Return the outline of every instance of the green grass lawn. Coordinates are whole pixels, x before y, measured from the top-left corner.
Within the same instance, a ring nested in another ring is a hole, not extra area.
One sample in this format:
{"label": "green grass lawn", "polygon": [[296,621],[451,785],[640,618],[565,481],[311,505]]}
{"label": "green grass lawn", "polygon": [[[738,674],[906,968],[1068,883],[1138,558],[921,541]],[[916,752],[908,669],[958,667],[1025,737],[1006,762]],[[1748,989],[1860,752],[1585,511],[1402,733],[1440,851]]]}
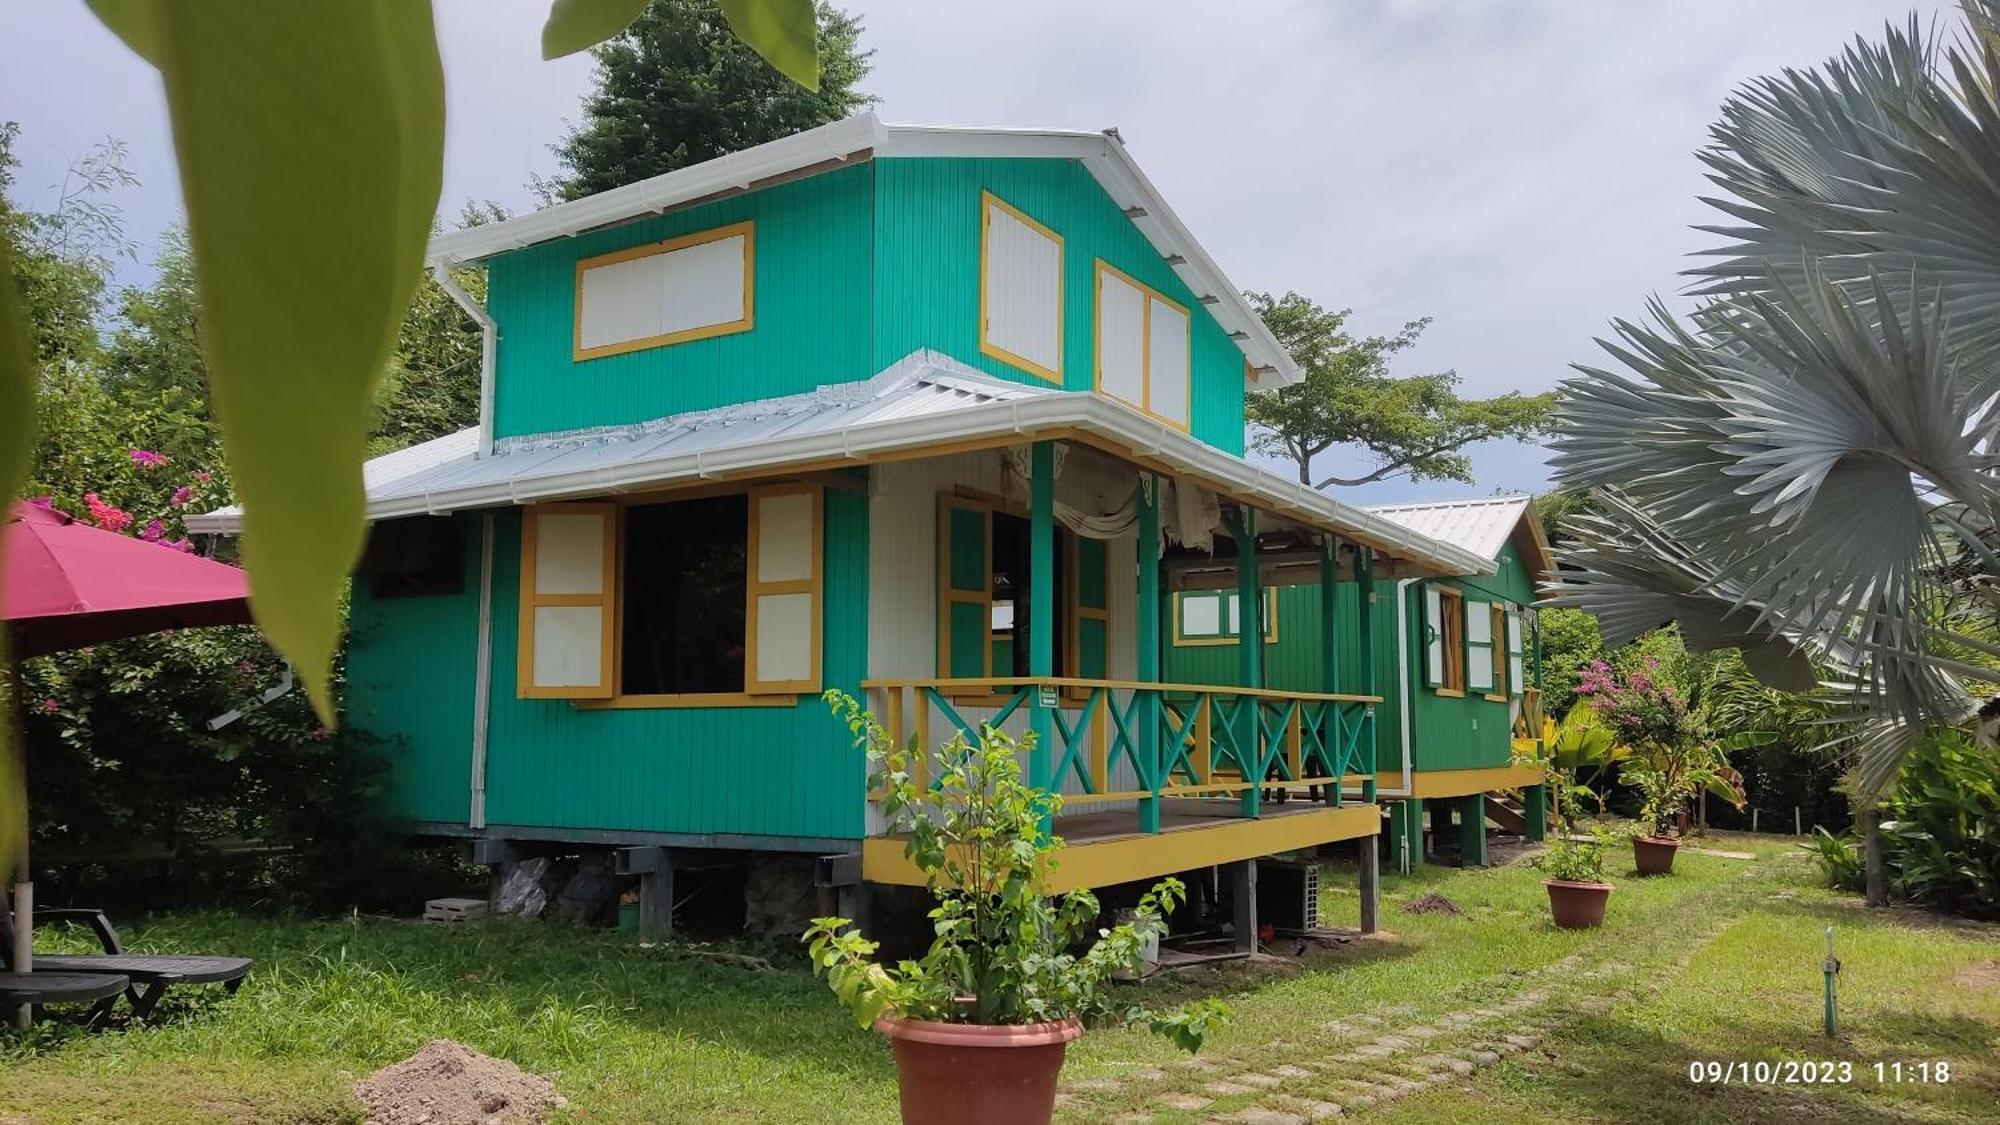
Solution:
{"label": "green grass lawn", "polygon": [[[1384,936],[1287,969],[1236,966],[1147,984],[1154,1001],[1220,994],[1238,1017],[1194,1063],[1136,1031],[1092,1031],[1072,1049],[1061,1116],[1083,1122],[1137,1114],[1191,1121],[1246,1111],[1304,1115],[1340,1104],[1348,1117],[1406,1122],[1564,1119],[1585,1121],[2000,1120],[2000,968],[2000,927],[1944,923],[1912,912],[1867,913],[1854,900],[1815,888],[1784,840],[1734,838],[1720,845],[1757,852],[1754,862],[1683,853],[1676,876],[1644,882],[1622,872],[1605,931],[1571,935],[1550,928],[1538,874],[1524,865],[1385,878]],[[0,1121],[359,1121],[352,1081],[444,1036],[555,1077],[575,1121],[893,1121],[895,1077],[885,1045],[857,1028],[789,951],[769,951],[781,968],[764,973],[641,947],[612,935],[502,922],[455,930],[376,921],[291,921],[199,914],[160,919],[131,935],[134,947],[163,951],[236,951],[259,958],[259,970],[235,999],[183,998],[159,1025],[91,1033],[58,1027],[0,1040]],[[1688,1082],[1690,1060],[1844,1059],[1855,1067],[1852,1084],[1826,1087],[1714,1086]],[[1845,962],[1841,1038],[1820,1036],[1820,955],[1828,924]],[[1876,1083],[1874,1062],[1950,1060],[1949,1085]],[[1352,924],[1357,907],[1349,874],[1333,870],[1324,893],[1331,922]],[[1450,897],[1463,914],[1407,914],[1400,904],[1433,890]],[[1528,1034],[1534,1046],[1505,1045],[1505,1034]]]}

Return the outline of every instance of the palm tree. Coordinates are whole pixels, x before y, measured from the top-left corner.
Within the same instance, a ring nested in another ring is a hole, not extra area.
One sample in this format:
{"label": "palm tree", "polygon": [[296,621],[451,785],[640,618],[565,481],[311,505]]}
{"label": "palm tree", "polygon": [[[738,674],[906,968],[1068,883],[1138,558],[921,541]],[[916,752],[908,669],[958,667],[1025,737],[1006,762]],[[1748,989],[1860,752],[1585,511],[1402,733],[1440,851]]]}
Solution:
{"label": "palm tree", "polygon": [[2000,681],[2000,258],[2000,0],[1969,0],[1957,35],[1928,37],[1915,20],[1853,45],[1818,68],[1759,79],[1731,96],[1700,157],[1721,194],[1708,200],[1728,221],[1702,229],[1722,239],[1690,273],[1705,304],[1682,321],[1654,301],[1646,323],[1619,321],[1602,345],[1614,362],[1566,381],[1554,465],[1559,487],[1596,489],[1595,513],[1575,517],[1550,601],[1594,613],[1608,646],[1675,619],[1691,649],[1741,648],[1748,667],[1772,687],[1822,689],[1853,710],[1851,732],[1863,800],[1883,791],[1925,729],[1968,721],[1978,707],[1971,685]]}

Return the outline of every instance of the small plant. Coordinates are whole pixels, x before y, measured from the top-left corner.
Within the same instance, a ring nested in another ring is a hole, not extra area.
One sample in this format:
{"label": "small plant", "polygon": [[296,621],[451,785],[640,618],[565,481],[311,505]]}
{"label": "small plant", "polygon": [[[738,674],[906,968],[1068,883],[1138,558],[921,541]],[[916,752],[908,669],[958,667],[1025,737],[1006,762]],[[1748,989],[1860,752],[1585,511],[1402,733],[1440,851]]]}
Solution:
{"label": "small plant", "polygon": [[871,760],[870,786],[895,829],[908,835],[907,853],[923,872],[937,904],[930,914],[936,936],[925,956],[889,967],[872,960],[879,946],[838,917],[817,918],[804,936],[814,966],[864,1028],[887,1015],[940,1022],[1009,1025],[1078,1019],[1088,1024],[1141,1024],[1191,1052],[1230,1017],[1226,1005],[1208,999],[1167,1014],[1117,1002],[1111,991],[1115,972],[1139,969],[1146,940],[1165,931],[1164,918],[1185,896],[1178,880],[1164,879],[1140,900],[1134,922],[1095,930],[1095,941],[1080,956],[1071,949],[1088,937],[1101,912],[1096,897],[1083,889],[1052,898],[1043,888],[1062,841],[1044,827],[1060,809],[1061,797],[1023,784],[1019,759],[1033,743],[984,726],[976,744],[956,734],[937,751],[937,781],[926,790],[914,783],[909,762],[923,749],[913,740],[898,748],[874,715],[842,691],[829,690],[824,698]]}
{"label": "small plant", "polygon": [[1834,835],[1823,827],[1816,827],[1813,834],[1797,846],[1809,855],[1819,867],[1826,885],[1832,888],[1857,892],[1863,890],[1865,884],[1864,867],[1858,843],[1851,834]]}
{"label": "small plant", "polygon": [[1579,883],[1602,883],[1604,876],[1604,854],[1606,847],[1606,835],[1598,831],[1586,840],[1575,840],[1564,836],[1552,841],[1545,852],[1529,861],[1551,879]]}

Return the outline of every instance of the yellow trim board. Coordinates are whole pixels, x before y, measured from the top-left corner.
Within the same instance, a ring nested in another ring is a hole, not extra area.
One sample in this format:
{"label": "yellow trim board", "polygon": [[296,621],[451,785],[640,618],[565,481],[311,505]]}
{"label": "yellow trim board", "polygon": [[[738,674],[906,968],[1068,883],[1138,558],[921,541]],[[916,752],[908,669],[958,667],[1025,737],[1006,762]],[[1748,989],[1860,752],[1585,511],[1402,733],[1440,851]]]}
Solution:
{"label": "yellow trim board", "polygon": [[[1375,835],[1380,831],[1380,809],[1371,803],[1254,819],[1223,820],[1215,824],[1171,830],[1157,835],[1140,834],[1066,846],[1057,853],[1044,889],[1051,894],[1155,878],[1176,872],[1271,855],[1314,845]],[[909,886],[924,885],[922,871],[904,855],[904,841],[894,837],[874,837],[863,841],[863,878],[870,882]]]}
{"label": "yellow trim board", "polygon": [[[1545,779],[1541,772],[1532,767],[1511,765],[1502,767],[1449,770],[1418,770],[1412,774],[1412,796],[1419,798],[1436,798],[1471,795],[1505,789],[1542,784]],[[1395,789],[1401,786],[1401,771],[1383,771],[1376,775],[1377,789]],[[1357,787],[1363,779],[1360,775],[1350,775],[1344,787]],[[1399,794],[1385,799],[1397,799],[1403,796]]]}

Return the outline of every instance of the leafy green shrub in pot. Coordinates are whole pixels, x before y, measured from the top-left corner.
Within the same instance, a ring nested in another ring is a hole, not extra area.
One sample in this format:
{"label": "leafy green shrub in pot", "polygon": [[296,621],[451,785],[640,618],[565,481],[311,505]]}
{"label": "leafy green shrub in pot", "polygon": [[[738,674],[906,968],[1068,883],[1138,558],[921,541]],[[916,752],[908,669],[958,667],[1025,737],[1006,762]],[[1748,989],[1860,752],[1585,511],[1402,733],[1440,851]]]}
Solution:
{"label": "leafy green shrub in pot", "polygon": [[[836,917],[816,919],[804,937],[814,966],[863,1027],[874,1026],[892,1039],[898,1060],[905,1120],[1009,1121],[1046,1120],[1052,1115],[1055,1079],[1067,1044],[1086,1023],[1143,1025],[1192,1052],[1230,1016],[1225,1005],[1208,999],[1172,1012],[1157,1012],[1114,997],[1113,974],[1138,968],[1146,939],[1164,932],[1164,918],[1185,894],[1179,881],[1166,878],[1143,897],[1131,923],[1094,930],[1101,910],[1095,896],[1081,889],[1053,897],[1044,889],[1062,843],[1044,827],[1060,809],[1061,797],[1024,784],[1019,761],[1033,744],[988,727],[974,743],[957,734],[935,751],[934,783],[920,788],[910,767],[923,748],[914,741],[897,747],[873,714],[835,689],[824,697],[871,760],[870,788],[896,832],[907,835],[906,853],[920,867],[937,905],[929,912],[936,937],[923,957],[886,967],[872,959],[879,947]],[[1095,936],[1083,953],[1072,949]]]}

